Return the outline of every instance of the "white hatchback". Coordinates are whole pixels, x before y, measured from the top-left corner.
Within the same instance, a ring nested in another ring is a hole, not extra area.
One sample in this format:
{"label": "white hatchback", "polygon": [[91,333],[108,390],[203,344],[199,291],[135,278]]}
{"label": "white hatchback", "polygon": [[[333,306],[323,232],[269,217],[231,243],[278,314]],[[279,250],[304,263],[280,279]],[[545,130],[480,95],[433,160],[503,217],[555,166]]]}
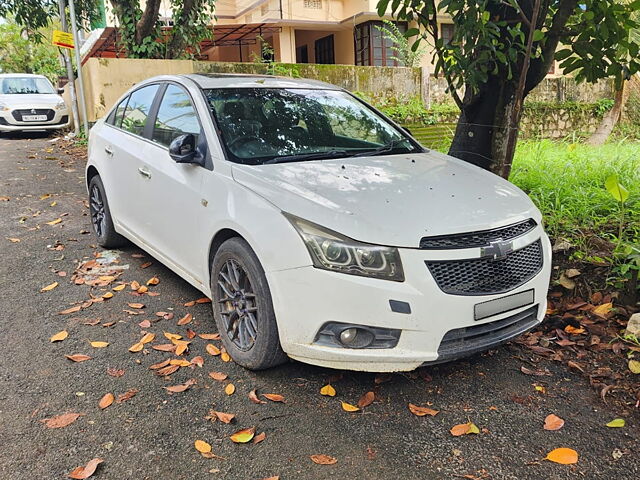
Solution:
{"label": "white hatchback", "polygon": [[489,349],[534,327],[544,318],[552,252],[539,212],[527,195],[507,181],[460,160],[421,147],[406,131],[365,103],[338,87],[315,81],[262,76],[196,75],[154,77],[133,87],[91,130],[86,174],[92,223],[100,245],[115,248],[128,239],[146,250],[213,300],[213,315],[225,347],[236,362],[252,370],[274,366],[289,358],[326,367],[368,371],[408,371],[425,364],[446,361]]}
{"label": "white hatchback", "polygon": [[61,91],[56,91],[48,79],[42,75],[24,74],[0,74],[0,132],[43,130],[58,130],[69,126],[69,113],[63,98],[59,95]]}

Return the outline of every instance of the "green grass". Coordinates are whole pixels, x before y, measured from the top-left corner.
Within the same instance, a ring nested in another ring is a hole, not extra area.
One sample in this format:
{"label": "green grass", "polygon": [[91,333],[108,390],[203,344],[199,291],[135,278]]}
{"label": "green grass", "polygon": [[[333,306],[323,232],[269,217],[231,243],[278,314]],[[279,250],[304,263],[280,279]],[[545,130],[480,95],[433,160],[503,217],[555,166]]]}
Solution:
{"label": "green grass", "polygon": [[615,173],[630,193],[626,206],[625,224],[627,241],[640,241],[640,143],[630,142],[609,143],[598,148],[582,144],[544,140],[519,142],[513,169],[510,180],[529,194],[544,215],[546,227],[551,236],[557,238],[562,237],[575,240],[587,233],[613,239],[617,233],[620,216],[620,207],[604,187],[605,180]]}

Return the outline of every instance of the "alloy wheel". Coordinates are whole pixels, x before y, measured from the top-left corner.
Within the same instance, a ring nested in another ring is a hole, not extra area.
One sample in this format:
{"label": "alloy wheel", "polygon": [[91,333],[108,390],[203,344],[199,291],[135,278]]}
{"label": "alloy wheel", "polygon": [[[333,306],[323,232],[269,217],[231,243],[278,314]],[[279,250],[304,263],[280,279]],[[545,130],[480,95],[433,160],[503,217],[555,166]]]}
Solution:
{"label": "alloy wheel", "polygon": [[218,273],[217,285],[218,285],[219,310],[222,317],[228,338],[233,342],[236,347],[243,351],[249,351],[253,346],[257,338],[258,330],[257,324],[258,310],[254,291],[247,273],[240,263],[233,259],[229,259],[223,264]]}
{"label": "alloy wheel", "polygon": [[102,236],[106,230],[106,216],[104,200],[101,192],[97,185],[94,184],[91,189],[90,200],[90,204],[91,220],[98,238]]}

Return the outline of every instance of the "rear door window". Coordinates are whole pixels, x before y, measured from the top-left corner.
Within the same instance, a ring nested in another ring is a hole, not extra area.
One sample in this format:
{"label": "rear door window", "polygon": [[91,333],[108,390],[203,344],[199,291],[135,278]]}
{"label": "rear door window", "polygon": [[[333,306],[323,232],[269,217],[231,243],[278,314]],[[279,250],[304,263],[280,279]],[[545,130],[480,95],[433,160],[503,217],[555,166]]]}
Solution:
{"label": "rear door window", "polygon": [[125,109],[128,101],[130,97],[127,96],[119,103],[114,112],[112,119],[111,124],[117,127],[121,127]]}
{"label": "rear door window", "polygon": [[196,145],[201,131],[201,129],[196,110],[192,102],[190,97],[185,90],[173,84],[169,84],[167,87],[159,107],[155,122],[152,135],[152,141],[168,147],[173,140],[183,134],[193,134],[196,138]]}
{"label": "rear door window", "polygon": [[154,99],[160,85],[156,84],[144,87],[132,92],[125,109],[121,124],[121,128],[129,132],[139,136],[143,136],[147,118]]}

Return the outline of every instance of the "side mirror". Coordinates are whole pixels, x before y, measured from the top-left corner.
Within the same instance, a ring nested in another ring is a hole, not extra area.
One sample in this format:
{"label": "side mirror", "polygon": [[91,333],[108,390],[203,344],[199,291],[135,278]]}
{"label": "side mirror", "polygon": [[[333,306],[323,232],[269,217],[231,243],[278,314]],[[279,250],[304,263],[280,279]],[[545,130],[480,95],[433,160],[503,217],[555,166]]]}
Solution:
{"label": "side mirror", "polygon": [[57,91],[57,93],[61,95],[64,94],[65,89],[63,88],[58,88]]}
{"label": "side mirror", "polygon": [[176,163],[201,163],[195,159],[198,154],[196,147],[196,142],[194,134],[184,134],[175,138],[171,143],[169,147],[169,155]]}

